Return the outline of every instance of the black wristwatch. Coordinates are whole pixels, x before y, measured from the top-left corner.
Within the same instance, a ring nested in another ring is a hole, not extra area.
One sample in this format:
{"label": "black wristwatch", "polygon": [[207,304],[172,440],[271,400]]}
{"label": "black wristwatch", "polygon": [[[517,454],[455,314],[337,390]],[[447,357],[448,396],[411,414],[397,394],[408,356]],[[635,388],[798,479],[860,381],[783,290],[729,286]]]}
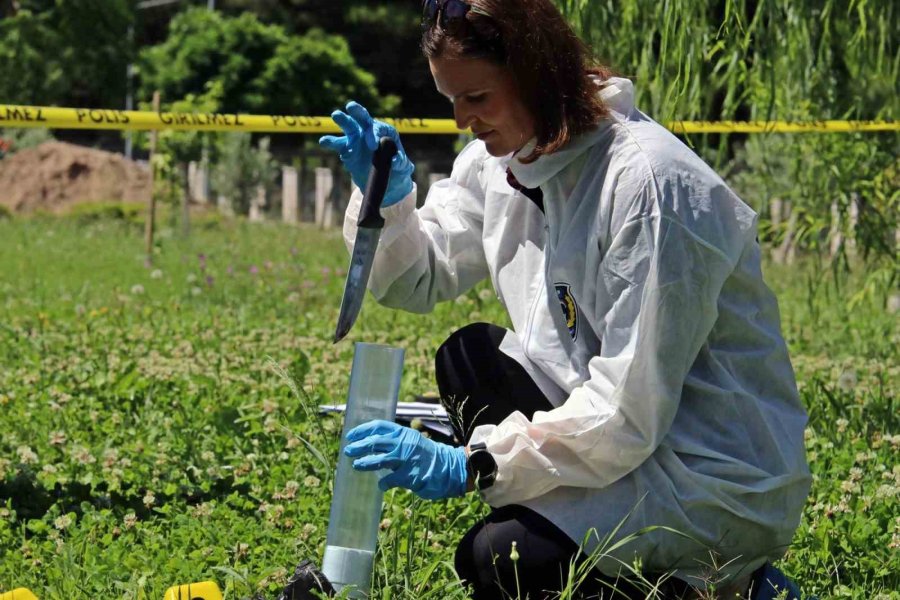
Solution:
{"label": "black wristwatch", "polygon": [[467,461],[467,469],[478,490],[484,490],[492,486],[495,482],[497,471],[497,464],[494,458],[488,451],[484,442],[478,442],[469,446],[469,453]]}

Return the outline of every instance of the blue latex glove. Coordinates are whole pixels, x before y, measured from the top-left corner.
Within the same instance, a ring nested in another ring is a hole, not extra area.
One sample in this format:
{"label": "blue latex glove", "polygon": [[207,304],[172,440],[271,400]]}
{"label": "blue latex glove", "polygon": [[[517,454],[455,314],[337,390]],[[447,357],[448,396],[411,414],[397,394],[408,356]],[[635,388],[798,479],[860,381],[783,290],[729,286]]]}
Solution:
{"label": "blue latex glove", "polygon": [[364,191],[372,164],[372,157],[380,139],[385,136],[390,138],[396,143],[398,151],[393,160],[387,189],[381,206],[385,207],[398,203],[412,191],[413,187],[412,175],[414,171],[414,165],[408,158],[401,144],[399,134],[393,126],[378,120],[374,120],[363,106],[351,100],[346,107],[346,113],[339,110],[332,113],[332,118],[346,135],[340,136],[324,136],[319,140],[320,146],[336,152],[356,185]]}
{"label": "blue latex glove", "polygon": [[451,446],[430,440],[414,429],[383,420],[374,420],[356,427],[347,434],[348,445],[344,448],[344,455],[357,459],[353,462],[354,469],[365,471],[388,469],[392,472],[379,479],[379,487],[384,491],[394,487],[402,487],[412,491],[422,498],[432,500],[465,495],[467,484],[466,456],[464,448]]}

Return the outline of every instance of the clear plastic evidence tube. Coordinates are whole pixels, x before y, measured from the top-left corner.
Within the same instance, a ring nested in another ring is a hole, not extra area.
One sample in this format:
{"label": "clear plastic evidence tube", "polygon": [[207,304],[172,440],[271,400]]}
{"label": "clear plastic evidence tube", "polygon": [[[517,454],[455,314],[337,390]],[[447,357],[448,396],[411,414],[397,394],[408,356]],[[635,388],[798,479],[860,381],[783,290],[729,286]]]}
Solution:
{"label": "clear plastic evidence tube", "polygon": [[373,472],[360,472],[352,470],[352,459],[343,455],[346,434],[359,424],[375,419],[394,420],[395,416],[405,350],[386,346],[362,343],[356,343],[353,361],[338,464],[335,478],[322,572],[338,591],[351,585],[350,598],[368,598],[381,512],[383,495],[377,483],[380,474]]}

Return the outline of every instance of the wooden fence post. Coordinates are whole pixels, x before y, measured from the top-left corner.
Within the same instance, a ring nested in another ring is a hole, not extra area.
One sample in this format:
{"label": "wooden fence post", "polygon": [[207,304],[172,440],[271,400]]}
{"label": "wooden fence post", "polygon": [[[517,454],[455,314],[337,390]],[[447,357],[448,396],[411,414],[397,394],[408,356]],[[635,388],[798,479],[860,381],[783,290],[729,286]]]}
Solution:
{"label": "wooden fence post", "polygon": [[784,210],[787,214],[788,218],[787,228],[784,236],[781,245],[773,251],[773,260],[778,264],[793,264],[796,254],[796,246],[795,242],[797,222],[797,212],[792,210],[791,202],[787,201],[784,206]]}
{"label": "wooden fence post", "polygon": [[233,212],[230,199],[226,195],[222,194],[217,194],[217,208],[220,214],[227,216],[233,216]]}
{"label": "wooden fence post", "polygon": [[182,216],[181,222],[182,228],[182,236],[187,239],[190,234],[190,203],[191,199],[190,188],[189,165],[186,163],[182,163],[181,168],[183,180],[184,184],[182,188],[181,200]]}
{"label": "wooden fence post", "polygon": [[301,152],[299,164],[297,184],[298,194],[298,222],[310,221],[314,210],[310,208],[309,195],[307,188],[310,180],[308,172],[309,163],[305,152]]}
{"label": "wooden fence post", "polygon": [[331,227],[331,198],[334,181],[332,170],[324,167],[317,167],[315,170],[316,186],[315,191],[315,222],[318,227],[323,228]]}
{"label": "wooden fence post", "polygon": [[266,205],[266,188],[263,184],[257,186],[256,191],[250,202],[249,213],[248,217],[251,222],[259,222],[264,220],[263,209]]}
{"label": "wooden fence post", "polygon": [[[437,182],[447,178],[449,175],[442,173],[430,173],[428,177],[428,182],[429,188]],[[427,194],[427,190],[426,191]]]}
{"label": "wooden fence post", "polygon": [[783,201],[779,198],[771,198],[769,205],[770,215],[770,220],[773,228],[778,228],[781,224],[783,213]]}
{"label": "wooden fence post", "polygon": [[188,163],[188,176],[190,195],[190,199],[195,202],[202,204],[207,204],[209,200],[208,195],[208,177],[207,170],[202,162],[192,161]]}
{"label": "wooden fence post", "polygon": [[[156,180],[154,158],[158,142],[158,131],[154,129],[151,133],[149,158],[150,168],[150,196],[148,206],[148,213],[145,225],[145,244],[146,262],[148,266],[152,264],[155,222],[155,210],[156,206],[155,193],[155,182]],[[160,95],[159,91],[155,91],[152,98],[152,108],[155,113],[159,113],[160,105]]]}
{"label": "wooden fence post", "polygon": [[839,202],[833,201],[831,205],[831,224],[829,232],[829,249],[830,257],[834,258],[839,251],[843,242],[843,234],[841,228],[841,216]]}
{"label": "wooden fence post", "polygon": [[298,173],[296,168],[285,166],[282,169],[282,218],[285,223],[296,224],[299,222],[299,200]]}

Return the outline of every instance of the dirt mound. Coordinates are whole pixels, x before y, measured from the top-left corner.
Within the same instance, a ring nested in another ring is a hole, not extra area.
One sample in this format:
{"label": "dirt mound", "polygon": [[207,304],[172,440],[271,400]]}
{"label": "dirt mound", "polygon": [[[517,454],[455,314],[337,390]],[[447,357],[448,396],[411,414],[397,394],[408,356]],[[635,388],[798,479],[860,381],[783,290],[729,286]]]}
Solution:
{"label": "dirt mound", "polygon": [[0,161],[0,203],[15,212],[28,213],[40,210],[56,213],[64,212],[76,203],[99,201],[147,202],[150,192],[150,170],[121,155],[100,150],[54,141],[21,151]]}

